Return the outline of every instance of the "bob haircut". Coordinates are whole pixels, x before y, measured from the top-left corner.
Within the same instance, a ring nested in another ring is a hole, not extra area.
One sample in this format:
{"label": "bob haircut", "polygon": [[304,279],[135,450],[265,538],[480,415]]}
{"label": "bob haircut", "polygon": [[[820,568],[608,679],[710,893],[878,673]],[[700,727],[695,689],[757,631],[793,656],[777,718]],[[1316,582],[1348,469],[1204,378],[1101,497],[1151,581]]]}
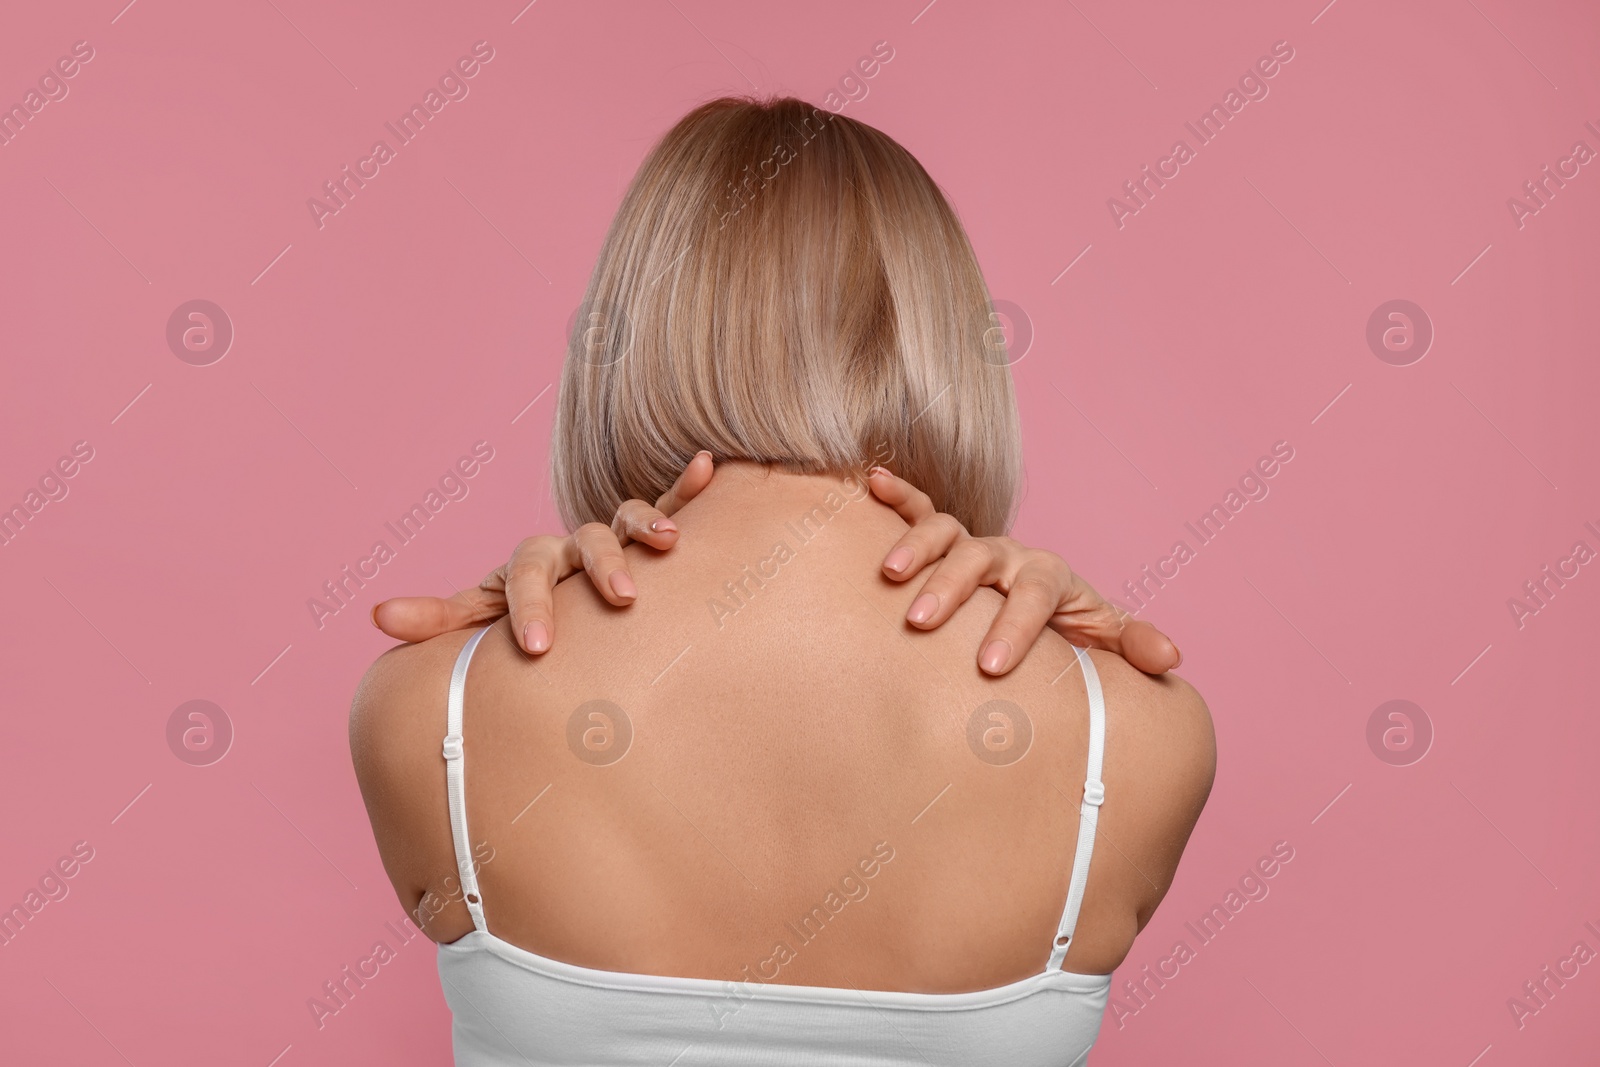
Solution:
{"label": "bob haircut", "polygon": [[874,127],[792,99],[720,98],[692,110],[651,150],[634,178],[609,229],[569,340],[553,433],[552,488],[566,528],[609,520],[626,499],[654,500],[668,489],[697,450],[708,449],[717,460],[750,460],[798,473],[860,473],[879,463],[918,486],[976,536],[1005,533],[1013,516],[1021,473],[1020,434],[1008,359],[982,274],[965,232],[938,186],[909,152]]}

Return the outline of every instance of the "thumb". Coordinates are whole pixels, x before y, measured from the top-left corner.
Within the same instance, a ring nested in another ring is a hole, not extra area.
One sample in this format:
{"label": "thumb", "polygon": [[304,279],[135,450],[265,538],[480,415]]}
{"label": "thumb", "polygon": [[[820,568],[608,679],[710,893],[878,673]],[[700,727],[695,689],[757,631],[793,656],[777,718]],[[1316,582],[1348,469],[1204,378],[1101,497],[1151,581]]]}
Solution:
{"label": "thumb", "polygon": [[381,602],[372,611],[372,621],[381,632],[395,639],[413,643],[427,640],[445,633],[466,628],[498,618],[506,613],[506,601],[503,593],[474,588],[448,598],[426,597],[399,597]]}
{"label": "thumb", "polygon": [[670,489],[657,500],[656,508],[664,514],[670,516],[705,489],[711,482],[714,471],[714,461],[711,452],[702,450],[693,457]]}

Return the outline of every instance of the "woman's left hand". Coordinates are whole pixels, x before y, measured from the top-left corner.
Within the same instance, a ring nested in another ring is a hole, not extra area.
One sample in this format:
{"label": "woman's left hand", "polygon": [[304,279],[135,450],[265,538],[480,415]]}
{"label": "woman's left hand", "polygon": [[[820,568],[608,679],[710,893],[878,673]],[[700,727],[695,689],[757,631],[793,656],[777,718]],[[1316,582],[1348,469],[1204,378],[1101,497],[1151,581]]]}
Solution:
{"label": "woman's left hand", "polygon": [[610,526],[597,522],[584,525],[570,536],[536,535],[520,542],[507,562],[493,570],[479,585],[450,597],[399,597],[381,602],[373,608],[372,621],[386,635],[407,642],[419,642],[453,631],[487,623],[509,614],[515,638],[524,651],[535,656],[548,651],[554,638],[554,588],[564,578],[583,569],[600,595],[618,608],[632,603],[637,594],[621,547],[634,540],[666,552],[676,543],[678,528],[667,518],[705,489],[712,479],[715,465],[709,451],[696,453],[672,487],[652,506],[641,500],[628,500],[620,506]]}
{"label": "woman's left hand", "polygon": [[[1023,545],[1008,537],[973,538],[955,517],[937,512],[927,494],[882,468],[874,468],[867,481],[874,496],[894,509],[911,527],[884,558],[883,573],[892,581],[906,581],[930,567],[934,568],[908,611],[907,622],[927,631],[942,625],[981,586],[992,586],[1007,597],[979,648],[979,666],[997,677],[1013,669],[1047,626],[1068,639],[1118,654],[1144,673],[1159,674],[1178,667],[1182,656],[1173,642],[1148,622],[1133,619],[1107,602],[1057,554]],[[509,560],[475,588],[450,598],[402,597],[382,602],[373,610],[374,625],[391,637],[411,643],[511,615],[513,634],[526,652],[536,655],[547,651],[553,639],[553,589],[560,580],[582,568],[608,603],[623,607],[637,597],[620,547],[633,539],[666,551],[676,542],[677,530],[666,518],[709,485],[714,471],[709,452],[695,456],[673,487],[651,507],[640,500],[623,504],[610,527],[591,523],[567,538],[542,534],[522,541]]]}

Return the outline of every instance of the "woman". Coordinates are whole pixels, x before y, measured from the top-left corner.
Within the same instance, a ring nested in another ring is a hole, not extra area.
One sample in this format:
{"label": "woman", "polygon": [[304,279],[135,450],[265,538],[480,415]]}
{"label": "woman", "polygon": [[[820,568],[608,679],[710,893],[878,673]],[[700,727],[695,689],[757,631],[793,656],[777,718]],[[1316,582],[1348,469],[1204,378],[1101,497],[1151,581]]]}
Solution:
{"label": "woman", "polygon": [[[380,852],[401,901],[436,942],[458,1064],[1069,1064],[1081,1061],[1097,1034],[1113,971],[1162,897],[1211,786],[1215,748],[1204,702],[1176,676],[1148,677],[1113,655],[1076,649],[1043,625],[1060,605],[1015,573],[1006,617],[996,592],[890,581],[935,555],[934,538],[875,497],[911,493],[868,466],[890,466],[927,494],[928,505],[980,536],[1002,533],[1016,506],[1019,440],[1009,370],[985,345],[988,293],[958,220],[917,161],[876,129],[790,101],[724,100],[695,109],[652,150],[629,189],[599,257],[581,318],[607,328],[576,333],[564,374],[553,447],[554,492],[569,529],[606,518],[631,498],[655,499],[702,448],[719,457],[719,473],[676,512],[671,553],[623,548],[634,582],[556,585],[544,634],[526,635],[505,622],[392,650],[370,669],[352,708],[352,753]],[[952,533],[952,556],[989,551]]]}
{"label": "woman", "polygon": [[[1181,654],[1173,643],[1150,623],[1130,618],[1101,597],[1054,552],[1029,548],[1001,535],[974,539],[955,517],[937,511],[927,495],[881,466],[872,468],[866,481],[874,496],[895,510],[912,527],[883,558],[883,575],[891,581],[905,581],[932,567],[913,604],[930,594],[939,607],[931,613],[907,611],[907,622],[921,629],[935,629],[979,587],[988,586],[1015,597],[1003,604],[980,649],[989,649],[998,638],[1020,653],[1003,658],[982,657],[979,664],[986,673],[1000,675],[1011,669],[1047,625],[1069,639],[1117,654],[1145,673],[1160,674],[1181,665]],[[583,570],[601,595],[615,607],[627,607],[637,595],[622,547],[634,540],[666,552],[677,542],[678,530],[669,517],[708,485],[714,473],[710,452],[696,453],[673,486],[652,505],[633,498],[620,505],[610,525],[590,521],[568,536],[537,535],[520,542],[507,563],[495,568],[477,585],[447,598],[401,597],[375,604],[371,620],[383,632],[402,641],[417,642],[506,617],[519,644],[531,657],[549,649],[553,635],[552,596],[557,583]]]}

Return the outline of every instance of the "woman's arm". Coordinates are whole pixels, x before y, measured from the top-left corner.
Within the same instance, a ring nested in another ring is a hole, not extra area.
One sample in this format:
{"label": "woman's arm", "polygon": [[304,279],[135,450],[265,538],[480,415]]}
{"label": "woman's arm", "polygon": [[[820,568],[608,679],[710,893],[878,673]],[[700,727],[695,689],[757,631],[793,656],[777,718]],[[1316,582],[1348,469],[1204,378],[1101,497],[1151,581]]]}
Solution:
{"label": "woman's arm", "polygon": [[[981,586],[992,586],[1008,598],[979,648],[979,665],[987,674],[1007,674],[1047,626],[1070,640],[1117,654],[1148,675],[1176,669],[1182,658],[1174,643],[1149,623],[1132,619],[1109,604],[1055,553],[1026,547],[1007,537],[973,538],[955,517],[937,512],[928,496],[880,466],[871,471],[867,482],[874,496],[894,509],[911,527],[885,557],[883,568],[887,578],[903,582],[933,566],[906,619],[920,629],[937,629]],[[591,522],[566,538],[542,534],[520,542],[510,559],[473,588],[448,598],[404,597],[383,601],[373,609],[374,625],[391,637],[411,643],[511,615],[511,629],[525,652],[536,655],[548,650],[554,637],[553,590],[559,582],[582,568],[601,595],[614,606],[627,606],[637,595],[621,546],[635,540],[666,552],[676,543],[678,530],[669,517],[711,483],[714,464],[710,453],[701,451],[654,507],[640,500],[626,501],[608,526]]]}

